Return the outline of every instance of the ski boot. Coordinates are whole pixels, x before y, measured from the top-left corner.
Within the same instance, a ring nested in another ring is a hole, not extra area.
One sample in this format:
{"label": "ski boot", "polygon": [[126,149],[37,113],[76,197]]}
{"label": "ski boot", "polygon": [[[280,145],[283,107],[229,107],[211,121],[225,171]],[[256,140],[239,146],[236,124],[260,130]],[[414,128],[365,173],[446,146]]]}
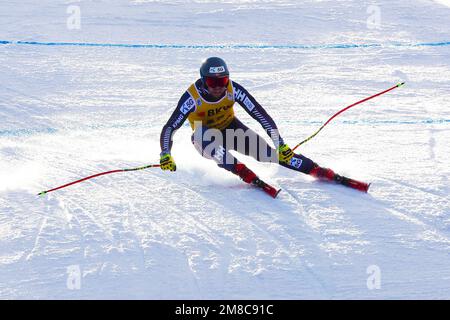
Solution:
{"label": "ski boot", "polygon": [[326,181],[333,182],[367,193],[370,186],[370,184],[345,177],[337,174],[332,170],[328,168],[323,168],[317,165],[315,165],[309,174],[313,176],[322,181]]}
{"label": "ski boot", "polygon": [[281,190],[281,189],[278,190],[261,180],[254,172],[247,168],[244,164],[240,163],[239,163],[235,165],[234,172],[237,175],[245,182],[250,184],[261,189],[266,193],[272,197],[275,198]]}

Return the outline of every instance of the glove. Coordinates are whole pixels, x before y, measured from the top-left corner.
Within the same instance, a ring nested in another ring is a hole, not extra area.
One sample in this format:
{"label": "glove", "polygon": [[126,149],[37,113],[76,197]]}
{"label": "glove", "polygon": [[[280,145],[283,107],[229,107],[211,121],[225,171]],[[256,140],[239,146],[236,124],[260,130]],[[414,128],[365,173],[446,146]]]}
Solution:
{"label": "glove", "polygon": [[294,155],[294,153],[287,144],[283,144],[279,146],[277,150],[278,152],[279,161],[280,163],[289,164],[290,162],[290,161]]}
{"label": "glove", "polygon": [[165,170],[176,171],[176,165],[174,160],[170,153],[162,153],[160,159],[160,168],[165,171]]}

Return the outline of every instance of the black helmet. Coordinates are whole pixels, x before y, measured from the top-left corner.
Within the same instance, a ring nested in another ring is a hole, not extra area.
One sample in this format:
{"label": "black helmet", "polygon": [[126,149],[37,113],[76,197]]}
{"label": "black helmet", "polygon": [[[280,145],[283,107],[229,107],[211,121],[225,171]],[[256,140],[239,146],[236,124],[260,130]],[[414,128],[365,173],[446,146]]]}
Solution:
{"label": "black helmet", "polygon": [[200,74],[203,81],[204,83],[205,81],[205,77],[216,77],[220,78],[222,77],[229,76],[229,71],[227,66],[224,60],[218,57],[210,57],[203,61],[203,62],[200,68]]}

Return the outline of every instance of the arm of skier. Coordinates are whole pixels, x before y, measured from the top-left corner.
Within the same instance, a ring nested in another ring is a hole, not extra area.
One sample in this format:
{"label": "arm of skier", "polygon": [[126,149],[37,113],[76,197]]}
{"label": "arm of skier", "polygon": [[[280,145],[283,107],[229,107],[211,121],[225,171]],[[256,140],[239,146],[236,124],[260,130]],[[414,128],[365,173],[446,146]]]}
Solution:
{"label": "arm of skier", "polygon": [[180,128],[188,117],[191,112],[195,109],[195,103],[191,96],[190,96],[188,92],[185,92],[180,99],[175,110],[173,112],[166,124],[163,127],[160,137],[160,144],[161,150],[160,159],[161,169],[164,170],[176,171],[176,166],[175,162],[171,154],[171,150],[173,142],[173,136],[176,131]]}
{"label": "arm of skier", "polygon": [[276,148],[285,143],[279,134],[277,126],[274,121],[271,117],[266,111],[256,100],[244,87],[237,83],[233,82],[235,101],[239,103],[250,116],[260,123],[266,132],[271,138]]}

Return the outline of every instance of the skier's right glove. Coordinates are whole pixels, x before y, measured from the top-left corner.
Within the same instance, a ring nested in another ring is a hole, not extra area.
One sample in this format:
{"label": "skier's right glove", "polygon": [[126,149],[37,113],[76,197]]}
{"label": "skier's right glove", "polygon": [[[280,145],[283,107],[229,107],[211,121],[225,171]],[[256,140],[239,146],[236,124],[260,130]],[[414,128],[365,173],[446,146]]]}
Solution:
{"label": "skier's right glove", "polygon": [[165,171],[165,170],[176,171],[176,165],[174,160],[170,153],[161,153],[160,162],[160,168]]}

